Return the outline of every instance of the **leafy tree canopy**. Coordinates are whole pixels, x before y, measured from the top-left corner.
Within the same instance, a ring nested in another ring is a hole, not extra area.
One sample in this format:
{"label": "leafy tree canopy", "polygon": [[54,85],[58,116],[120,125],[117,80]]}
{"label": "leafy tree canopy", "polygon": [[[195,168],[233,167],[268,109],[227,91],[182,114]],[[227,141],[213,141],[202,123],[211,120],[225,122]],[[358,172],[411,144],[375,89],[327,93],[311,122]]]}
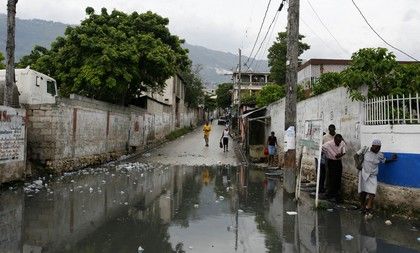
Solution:
{"label": "leafy tree canopy", "polygon": [[48,49],[44,47],[37,45],[33,48],[33,49],[29,55],[23,56],[19,62],[16,65],[17,68],[25,68],[28,66],[33,67],[38,59],[47,54],[48,53]]}
{"label": "leafy tree canopy", "polygon": [[400,64],[396,61],[396,57],[392,52],[388,52],[387,48],[363,48],[352,55],[351,65],[343,72],[344,84],[348,89],[352,98],[358,100],[363,100],[367,98],[361,93],[360,88],[365,84],[368,88],[368,98],[377,96],[396,95],[407,94],[411,92],[419,91],[420,83],[420,64]]}
{"label": "leafy tree canopy", "polygon": [[257,104],[257,95],[255,94],[241,94],[241,105],[254,106]]}
{"label": "leafy tree canopy", "polygon": [[[287,59],[286,55],[287,51],[287,31],[285,32],[280,32],[273,45],[269,49],[268,60],[268,64],[270,67],[271,77],[274,81],[274,82],[278,84],[282,84],[282,85],[286,83],[286,63]],[[299,34],[299,55],[300,55],[311,47],[307,44],[301,41],[306,37]]]}
{"label": "leafy tree canopy", "polygon": [[284,87],[281,86],[276,84],[268,84],[264,86],[258,94],[256,100],[258,106],[261,107],[268,105],[280,99],[285,96],[285,91]]}
{"label": "leafy tree canopy", "polygon": [[224,84],[219,84],[216,90],[217,99],[216,100],[217,107],[225,109],[225,108],[229,107],[232,103],[232,96],[233,84],[231,83],[222,83]]}
{"label": "leafy tree canopy", "polygon": [[5,69],[4,59],[5,61],[5,59],[2,53],[0,51],[0,69]]}
{"label": "leafy tree canopy", "polygon": [[185,70],[180,73],[185,82],[185,90],[186,88],[185,97],[185,101],[188,105],[190,107],[196,107],[200,104],[203,103],[204,96],[203,89],[203,84],[201,79],[199,75],[199,73],[201,70],[201,66],[193,66],[195,67],[190,66]]}
{"label": "leafy tree canopy", "polygon": [[342,75],[341,73],[333,72],[327,72],[329,73],[325,73],[321,74],[320,78],[314,83],[313,88],[313,93],[314,95],[318,95],[342,86],[343,80]]}
{"label": "leafy tree canopy", "polygon": [[89,7],[86,10],[87,17],[80,25],[67,28],[64,37],[58,37],[52,44],[50,49],[36,60],[33,66],[34,69],[52,76],[59,82],[61,94],[65,96],[74,93],[115,103],[127,104],[138,96],[142,90],[162,91],[165,86],[165,80],[179,71],[186,70],[190,63],[187,55],[188,51],[180,46],[184,41],[171,34],[168,28],[169,20],[149,11],[141,14],[134,12],[130,14],[115,10],[110,13],[103,7],[100,14],[96,14],[93,8]]}

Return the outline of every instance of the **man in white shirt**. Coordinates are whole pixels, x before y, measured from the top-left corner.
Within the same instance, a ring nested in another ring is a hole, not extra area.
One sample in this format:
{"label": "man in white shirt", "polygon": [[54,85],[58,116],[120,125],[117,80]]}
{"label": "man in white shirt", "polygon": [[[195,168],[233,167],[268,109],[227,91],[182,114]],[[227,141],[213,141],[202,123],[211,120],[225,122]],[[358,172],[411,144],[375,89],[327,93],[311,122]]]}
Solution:
{"label": "man in white shirt", "polygon": [[328,189],[326,197],[329,198],[335,198],[336,202],[341,202],[340,190],[341,190],[342,165],[341,158],[345,155],[346,151],[346,146],[342,136],[340,134],[336,134],[333,140],[327,142],[323,144],[322,149],[325,154],[327,159],[328,169]]}
{"label": "man in white shirt", "polygon": [[[321,156],[320,178],[319,183],[320,184],[319,188],[319,192],[321,193],[325,193],[325,181],[327,172],[327,167],[326,160],[327,160],[324,153],[322,153]],[[334,124],[330,124],[328,128],[328,133],[323,135],[322,144],[324,144],[329,141],[333,140],[335,135],[336,135],[336,128]]]}

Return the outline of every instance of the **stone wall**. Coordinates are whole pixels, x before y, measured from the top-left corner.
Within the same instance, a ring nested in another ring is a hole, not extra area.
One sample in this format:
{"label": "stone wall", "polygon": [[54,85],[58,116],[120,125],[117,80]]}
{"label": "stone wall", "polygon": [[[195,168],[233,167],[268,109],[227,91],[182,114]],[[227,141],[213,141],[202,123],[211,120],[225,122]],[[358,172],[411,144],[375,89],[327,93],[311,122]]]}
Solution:
{"label": "stone wall", "polygon": [[[162,139],[175,128],[173,115],[164,112],[153,114],[149,113],[143,109],[133,106],[125,107],[73,95],[69,98],[57,98],[56,104],[42,105],[27,105],[28,123],[28,158],[33,162],[39,163],[57,172],[71,170],[90,165],[102,163],[115,158],[130,151],[134,148],[141,149],[150,144]],[[198,122],[198,114],[193,110],[184,109],[182,116],[187,120],[182,120],[180,127],[189,126]]]}
{"label": "stone wall", "polygon": [[0,106],[0,184],[6,182],[22,179],[28,171],[27,172],[26,159],[26,111],[22,109],[18,109],[4,106]]}

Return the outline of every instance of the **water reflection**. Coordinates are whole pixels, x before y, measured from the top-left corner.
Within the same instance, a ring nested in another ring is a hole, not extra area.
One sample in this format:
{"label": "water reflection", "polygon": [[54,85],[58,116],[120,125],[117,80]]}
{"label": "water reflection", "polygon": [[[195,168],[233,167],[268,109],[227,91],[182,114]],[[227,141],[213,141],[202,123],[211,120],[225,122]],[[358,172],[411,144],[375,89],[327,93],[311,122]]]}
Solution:
{"label": "water reflection", "polygon": [[[89,170],[48,182],[50,192],[42,191],[37,194],[25,194],[22,190],[14,189],[0,193],[0,252],[133,252],[140,246],[147,252],[293,252],[413,252],[420,251],[420,244],[415,239],[420,236],[409,224],[395,221],[392,227],[384,226],[381,218],[366,222],[355,211],[339,210],[314,212],[311,199],[305,199],[298,205],[282,190],[280,178],[266,178],[263,172],[242,167],[211,167],[155,166],[151,171],[131,169],[118,170],[113,167],[101,170]],[[346,234],[354,236],[353,240],[345,241]],[[288,215],[286,211],[296,211],[298,215]]]}

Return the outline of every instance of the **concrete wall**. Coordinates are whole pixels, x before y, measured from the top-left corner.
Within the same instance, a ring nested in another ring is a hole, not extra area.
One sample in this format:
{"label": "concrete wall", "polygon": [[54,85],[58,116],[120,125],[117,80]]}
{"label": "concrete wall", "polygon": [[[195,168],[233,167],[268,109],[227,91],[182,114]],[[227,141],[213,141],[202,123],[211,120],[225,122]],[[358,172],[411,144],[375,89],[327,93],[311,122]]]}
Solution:
{"label": "concrete wall", "polygon": [[26,169],[26,121],[25,122],[26,115],[26,111],[22,109],[17,109],[0,105],[0,184],[6,182],[22,179],[27,172]]}
{"label": "concrete wall", "polygon": [[[162,139],[168,134],[175,129],[174,117],[171,113],[163,112],[152,114],[142,109],[133,106],[125,107],[115,105],[78,96],[72,95],[70,99],[58,98],[56,104],[48,105],[27,105],[28,121],[28,156],[31,161],[38,162],[57,171],[64,171],[105,162],[127,152],[133,147],[140,149],[151,143]],[[191,121],[195,126],[198,120],[198,115],[192,110],[183,109],[183,119],[179,127],[190,126]]]}
{"label": "concrete wall", "polygon": [[[357,192],[358,172],[354,165],[353,155],[363,145],[370,146],[371,141],[377,138],[382,140],[384,153],[388,156],[392,153],[397,153],[400,158],[397,162],[381,166],[378,178],[380,183],[378,193],[381,197],[377,204],[394,206],[405,205],[411,207],[410,209],[420,208],[420,143],[412,140],[420,139],[420,125],[370,126],[364,126],[362,121],[364,113],[363,103],[351,100],[348,96],[346,88],[339,88],[297,103],[297,143],[304,137],[305,121],[317,119],[321,119],[326,133],[329,124],[335,124],[337,132],[343,136],[347,146],[347,153],[343,159],[343,190],[350,197],[356,198]],[[266,136],[271,131],[275,131],[280,145],[284,139],[284,118],[285,100],[283,99],[268,106],[267,113],[271,118],[271,123],[266,128]],[[305,149],[302,163],[304,176],[313,179],[315,175],[315,153]],[[280,161],[282,161],[284,153],[281,146],[279,154]],[[297,146],[297,155],[301,148]]]}

